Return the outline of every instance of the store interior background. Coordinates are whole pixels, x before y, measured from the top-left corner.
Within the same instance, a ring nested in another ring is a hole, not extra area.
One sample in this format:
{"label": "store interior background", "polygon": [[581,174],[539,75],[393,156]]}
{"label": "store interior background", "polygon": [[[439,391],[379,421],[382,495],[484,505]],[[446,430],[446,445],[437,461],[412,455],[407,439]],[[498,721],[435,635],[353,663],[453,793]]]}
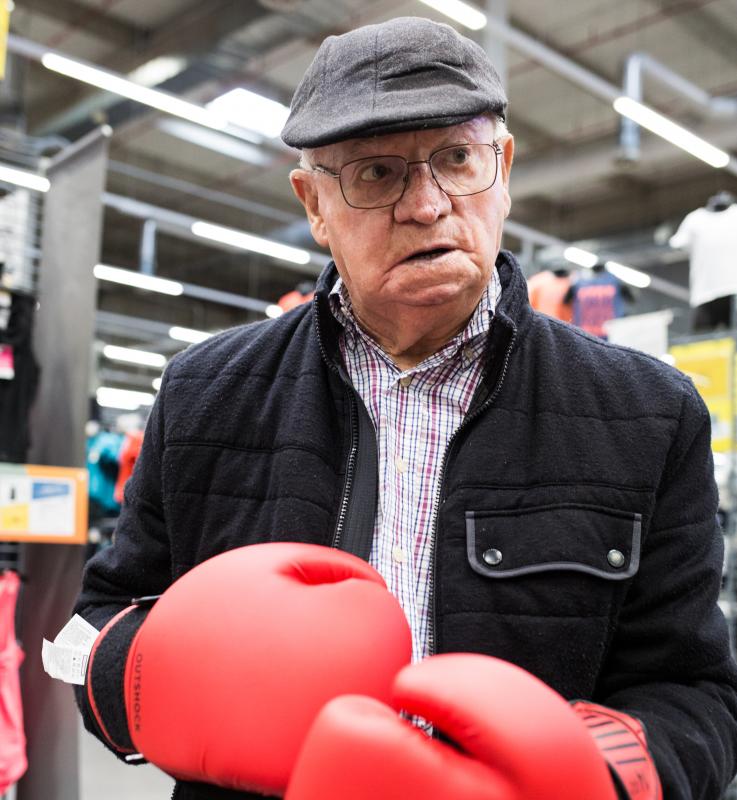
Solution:
{"label": "store interior background", "polygon": [[[37,358],[42,375],[31,430],[37,454],[58,466],[84,466],[85,424],[94,419],[102,429],[123,433],[144,424],[164,363],[189,343],[220,330],[279,314],[278,300],[318,274],[329,258],[314,242],[287,179],[299,156],[277,138],[292,93],[325,36],[405,14],[447,22],[486,47],[500,73],[510,100],[508,126],[517,143],[511,181],[512,209],[502,245],[518,255],[526,275],[562,267],[584,276],[587,270],[571,260],[571,246],[638,272],[626,316],[670,310],[669,346],[692,339],[688,252],[668,244],[684,217],[723,191],[737,197],[737,0],[569,0],[488,0],[472,6],[487,22],[475,30],[419,0],[15,0],[11,6],[5,78],[0,82],[0,164],[54,179],[54,168],[95,147],[98,174],[86,177],[76,198],[72,181],[63,203],[80,206],[67,252],[63,232],[46,240],[46,192],[0,181],[0,288],[36,295],[43,310],[64,304],[38,336]],[[93,741],[84,741],[78,775],[76,729],[47,753],[56,721],[71,732],[70,706],[57,699],[54,712],[31,713],[28,732],[32,757],[28,775],[12,791],[20,798],[94,798],[139,797],[165,797],[169,780],[147,768],[125,771]],[[641,127],[627,130],[612,103],[622,93],[627,68],[640,75],[642,101],[731,156],[728,165],[717,169]],[[200,108],[201,121],[191,121],[60,73],[49,54],[68,58],[177,97]],[[31,573],[21,595],[18,636],[26,648],[39,646],[25,618],[44,601],[62,608],[80,578],[73,568],[57,585],[41,587]],[[731,446],[717,453],[727,532],[735,477]],[[173,282],[164,293],[116,282],[100,265]],[[56,545],[24,545],[17,557],[48,562]],[[113,512],[93,520],[95,547],[106,544]],[[148,352],[149,366],[122,360],[110,346]],[[56,449],[38,450],[38,437],[59,442]],[[725,572],[725,611],[734,601]],[[58,376],[57,362],[68,368],[69,386]],[[735,338],[727,328],[701,337]],[[276,243],[294,250],[263,253]],[[37,669],[35,655],[23,669]],[[55,602],[48,596],[65,583]],[[56,794],[41,794],[53,782]]]}

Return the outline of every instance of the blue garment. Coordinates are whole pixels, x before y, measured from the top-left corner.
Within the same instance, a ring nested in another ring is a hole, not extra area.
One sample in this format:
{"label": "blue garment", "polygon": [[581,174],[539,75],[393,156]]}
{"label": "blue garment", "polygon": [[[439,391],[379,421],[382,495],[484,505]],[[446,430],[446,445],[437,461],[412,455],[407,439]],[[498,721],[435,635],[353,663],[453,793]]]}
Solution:
{"label": "blue garment", "polygon": [[624,305],[620,280],[606,271],[595,273],[592,277],[579,280],[572,288],[573,294],[573,324],[591,334],[606,340],[607,336],[604,327],[604,323],[612,319],[619,318],[624,315]]}
{"label": "blue garment", "polygon": [[120,512],[120,504],[114,499],[114,492],[118,471],[118,459],[124,436],[120,434],[102,431],[87,440],[86,453],[86,460],[89,478],[90,517],[116,515]]}

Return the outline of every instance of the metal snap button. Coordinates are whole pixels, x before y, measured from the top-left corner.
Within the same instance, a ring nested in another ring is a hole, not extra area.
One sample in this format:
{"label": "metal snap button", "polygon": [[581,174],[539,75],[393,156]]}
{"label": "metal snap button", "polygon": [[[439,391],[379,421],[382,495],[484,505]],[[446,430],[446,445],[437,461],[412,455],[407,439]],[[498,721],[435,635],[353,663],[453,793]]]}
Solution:
{"label": "metal snap button", "polygon": [[622,552],[616,549],[611,549],[607,554],[607,560],[612,567],[617,568],[621,568],[625,563],[625,557]]}
{"label": "metal snap button", "polygon": [[497,549],[488,549],[483,553],[482,558],[488,565],[495,566],[502,562],[503,556],[501,552]]}

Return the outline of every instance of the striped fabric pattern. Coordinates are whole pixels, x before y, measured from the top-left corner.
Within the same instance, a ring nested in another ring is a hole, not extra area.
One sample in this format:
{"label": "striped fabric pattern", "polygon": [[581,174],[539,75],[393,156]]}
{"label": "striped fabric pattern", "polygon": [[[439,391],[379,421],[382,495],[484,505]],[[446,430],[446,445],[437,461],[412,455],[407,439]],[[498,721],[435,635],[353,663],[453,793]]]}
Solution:
{"label": "striped fabric pattern", "polygon": [[648,749],[646,735],[642,725],[638,720],[622,712],[595,704],[584,702],[575,702],[573,708],[593,738],[599,750],[621,785],[627,800],[663,800],[661,783],[652,757]]}
{"label": "striped fabric pattern", "polygon": [[481,358],[492,317],[501,294],[501,285],[495,268],[491,279],[466,327],[439,351],[409,370],[401,371],[382,349],[356,322],[347,289],[340,279],[334,284],[330,297],[332,313],[344,328],[339,341],[344,362],[354,387],[364,402],[377,433],[379,473],[379,495],[370,564],[379,571],[405,611],[413,636],[413,662],[430,655],[430,578],[436,501],[439,491],[444,456],[448,443],[468,411],[482,374]]}

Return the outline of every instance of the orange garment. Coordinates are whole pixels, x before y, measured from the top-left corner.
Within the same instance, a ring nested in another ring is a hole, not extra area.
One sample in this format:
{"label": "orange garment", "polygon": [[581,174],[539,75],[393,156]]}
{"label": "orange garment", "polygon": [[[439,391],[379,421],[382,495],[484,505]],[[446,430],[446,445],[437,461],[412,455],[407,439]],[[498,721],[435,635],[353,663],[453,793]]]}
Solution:
{"label": "orange garment", "polygon": [[314,292],[303,294],[296,290],[294,290],[284,295],[278,300],[278,304],[285,313],[295,308],[304,303],[310,302],[314,296]]}
{"label": "orange garment", "polygon": [[532,276],[528,281],[528,291],[531,305],[535,309],[543,313],[566,322],[572,322],[572,305],[563,303],[563,299],[571,286],[571,276],[557,276],[551,271],[543,271]]}
{"label": "orange garment", "polygon": [[125,484],[128,479],[131,475],[137,458],[140,452],[144,435],[143,431],[131,431],[126,434],[119,456],[119,469],[114,494],[115,500],[122,504]]}
{"label": "orange garment", "polygon": [[27,769],[26,742],[23,726],[23,713],[18,670],[25,655],[16,641],[14,624],[16,604],[20,586],[20,580],[16,572],[8,571],[0,574],[0,795],[5,794],[8,788],[17,782]]}

